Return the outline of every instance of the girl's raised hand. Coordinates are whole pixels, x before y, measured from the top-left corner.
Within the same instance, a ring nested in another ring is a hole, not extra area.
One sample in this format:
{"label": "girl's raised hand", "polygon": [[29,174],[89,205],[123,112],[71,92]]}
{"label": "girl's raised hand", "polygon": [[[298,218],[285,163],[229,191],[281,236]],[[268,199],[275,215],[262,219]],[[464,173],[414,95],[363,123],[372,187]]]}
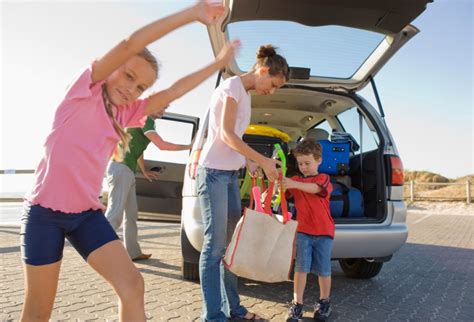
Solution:
{"label": "girl's raised hand", "polygon": [[222,67],[225,67],[236,55],[240,47],[240,41],[238,40],[233,40],[232,42],[228,42],[221,50],[219,54],[217,56],[215,60],[219,62]]}
{"label": "girl's raised hand", "polygon": [[206,25],[208,25],[216,22],[217,18],[221,16],[224,12],[224,7],[221,2],[212,1],[206,0],[201,0],[194,7],[196,15],[196,20],[197,20]]}

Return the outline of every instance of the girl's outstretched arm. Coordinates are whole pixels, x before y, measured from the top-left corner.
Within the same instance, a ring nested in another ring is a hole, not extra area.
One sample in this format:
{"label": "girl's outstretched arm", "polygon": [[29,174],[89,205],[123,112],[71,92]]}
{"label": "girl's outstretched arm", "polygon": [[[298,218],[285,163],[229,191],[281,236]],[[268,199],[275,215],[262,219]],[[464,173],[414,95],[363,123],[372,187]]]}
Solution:
{"label": "girl's outstretched arm", "polygon": [[136,31],[128,38],[122,41],[107,53],[95,63],[92,72],[92,80],[94,83],[102,80],[106,78],[120,66],[130,58],[138,53],[149,44],[155,41],[175,29],[194,21],[199,21],[205,24],[210,24],[215,22],[216,18],[223,14],[224,10],[222,4],[210,3],[206,0],[202,0],[193,6],[166,17],[158,20]]}
{"label": "girl's outstretched arm", "polygon": [[180,79],[168,88],[150,96],[146,107],[145,114],[149,115],[161,110],[169,105],[174,100],[182,96],[186,93],[194,88],[217,71],[223,68],[234,58],[236,51],[241,43],[237,40],[230,43],[226,44],[219,54],[214,62],[203,68],[191,74]]}

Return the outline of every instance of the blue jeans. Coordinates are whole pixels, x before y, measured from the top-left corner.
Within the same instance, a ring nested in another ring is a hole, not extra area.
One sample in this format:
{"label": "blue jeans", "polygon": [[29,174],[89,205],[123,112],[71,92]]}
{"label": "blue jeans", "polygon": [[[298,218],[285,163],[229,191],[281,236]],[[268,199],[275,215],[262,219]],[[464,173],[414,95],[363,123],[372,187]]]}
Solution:
{"label": "blue jeans", "polygon": [[236,275],[225,269],[222,260],[227,245],[231,238],[237,223],[241,216],[241,204],[238,180],[238,171],[219,170],[200,167],[197,174],[198,193],[200,201],[204,232],[204,238],[199,265],[203,304],[202,321],[227,321],[228,316],[243,316],[248,312],[241,304],[237,288],[238,279]]}
{"label": "blue jeans", "polygon": [[302,233],[297,233],[296,253],[295,272],[312,273],[318,276],[326,277],[331,275],[331,257],[332,253],[333,239],[328,236],[315,236]]}

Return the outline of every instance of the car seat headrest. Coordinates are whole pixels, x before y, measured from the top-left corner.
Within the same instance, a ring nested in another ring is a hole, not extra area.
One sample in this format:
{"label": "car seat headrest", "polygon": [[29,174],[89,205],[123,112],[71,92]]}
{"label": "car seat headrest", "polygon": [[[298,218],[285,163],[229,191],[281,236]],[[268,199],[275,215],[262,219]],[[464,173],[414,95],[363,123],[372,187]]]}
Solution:
{"label": "car seat headrest", "polygon": [[296,148],[297,144],[297,142],[293,141],[289,141],[288,144],[288,149],[290,153],[294,148]]}
{"label": "car seat headrest", "polygon": [[318,128],[313,128],[309,130],[308,130],[305,135],[305,139],[313,139],[317,141],[322,140],[328,140],[329,138],[329,134],[326,130]]}

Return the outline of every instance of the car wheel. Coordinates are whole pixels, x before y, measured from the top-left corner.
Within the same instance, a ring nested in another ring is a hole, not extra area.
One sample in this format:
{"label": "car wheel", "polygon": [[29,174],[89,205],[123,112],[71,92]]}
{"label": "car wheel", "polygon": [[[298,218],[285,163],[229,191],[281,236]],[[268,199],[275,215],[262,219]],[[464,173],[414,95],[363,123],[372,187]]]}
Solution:
{"label": "car wheel", "polygon": [[199,280],[199,261],[200,253],[192,246],[185,233],[183,225],[181,227],[181,247],[182,255],[181,270],[183,278],[187,280],[194,281]]}
{"label": "car wheel", "polygon": [[184,279],[192,281],[196,281],[199,280],[199,266],[197,263],[193,263],[187,262],[183,260],[181,265],[182,273]]}
{"label": "car wheel", "polygon": [[379,262],[369,261],[365,259],[361,258],[355,258],[353,259],[343,259],[338,261],[343,271],[347,277],[353,278],[364,279],[368,279],[376,276],[381,270],[384,262]]}

